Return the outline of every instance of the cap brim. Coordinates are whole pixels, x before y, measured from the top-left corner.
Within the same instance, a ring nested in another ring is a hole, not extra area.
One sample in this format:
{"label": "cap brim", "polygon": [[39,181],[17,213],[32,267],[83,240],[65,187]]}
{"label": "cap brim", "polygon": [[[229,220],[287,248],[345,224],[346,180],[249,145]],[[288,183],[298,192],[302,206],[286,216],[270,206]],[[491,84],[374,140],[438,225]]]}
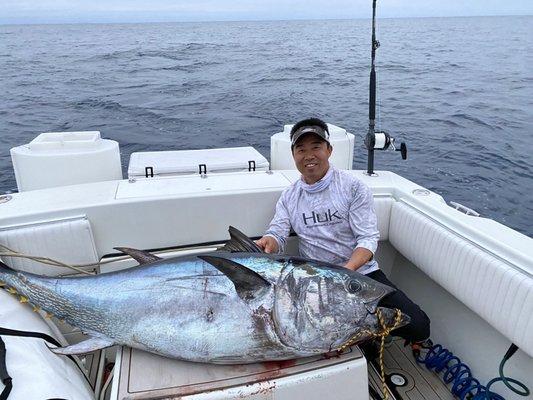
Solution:
{"label": "cap brim", "polygon": [[300,130],[294,134],[291,141],[292,145],[295,145],[298,140],[304,136],[309,134],[313,134],[317,136],[323,140],[329,143],[329,141],[326,135],[325,131],[317,129],[314,127],[307,127],[305,128]]}

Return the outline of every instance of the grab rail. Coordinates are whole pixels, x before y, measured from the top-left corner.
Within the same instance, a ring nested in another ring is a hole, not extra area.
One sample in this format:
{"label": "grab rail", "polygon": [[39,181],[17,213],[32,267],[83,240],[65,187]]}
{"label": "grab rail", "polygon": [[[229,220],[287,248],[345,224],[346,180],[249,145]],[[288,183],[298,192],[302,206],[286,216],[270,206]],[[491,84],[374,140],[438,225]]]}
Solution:
{"label": "grab rail", "polygon": [[458,211],[462,212],[467,215],[478,217],[480,217],[480,213],[476,211],[457,202],[451,201],[450,200],[449,205]]}

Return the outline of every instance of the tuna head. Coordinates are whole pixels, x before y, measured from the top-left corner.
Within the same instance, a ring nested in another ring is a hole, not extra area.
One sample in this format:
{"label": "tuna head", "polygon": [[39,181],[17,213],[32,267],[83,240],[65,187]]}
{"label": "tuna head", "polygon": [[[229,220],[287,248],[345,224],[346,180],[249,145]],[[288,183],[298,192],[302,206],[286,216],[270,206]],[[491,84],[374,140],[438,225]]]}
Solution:
{"label": "tuna head", "polygon": [[[322,266],[317,262],[309,261],[298,265],[290,264],[284,270],[276,287],[273,318],[278,336],[285,345],[309,353],[323,353],[337,349],[355,336],[362,342],[379,330],[376,312],[380,299],[395,290],[360,274],[341,267]],[[382,309],[385,324],[390,325],[394,317],[394,311],[387,309]]]}

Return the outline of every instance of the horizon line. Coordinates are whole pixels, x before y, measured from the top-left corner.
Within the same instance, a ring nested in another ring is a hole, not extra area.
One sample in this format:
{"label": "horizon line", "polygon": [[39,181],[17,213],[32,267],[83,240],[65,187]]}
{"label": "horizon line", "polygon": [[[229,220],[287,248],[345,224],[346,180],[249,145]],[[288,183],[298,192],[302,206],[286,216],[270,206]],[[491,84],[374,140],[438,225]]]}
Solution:
{"label": "horizon line", "polygon": [[[188,20],[155,20],[133,21],[91,21],[37,22],[0,22],[0,26],[40,25],[88,25],[111,24],[155,24],[178,23],[212,23],[235,22],[280,22],[303,21],[339,21],[362,20],[369,20],[373,18],[369,17],[354,17],[352,18],[285,18],[261,19],[257,18],[241,19],[226,19],[196,20],[192,19]],[[487,14],[485,15],[453,15],[431,16],[416,16],[378,17],[377,20],[392,19],[420,19],[443,18],[468,18],[491,17],[531,17],[533,14]]]}

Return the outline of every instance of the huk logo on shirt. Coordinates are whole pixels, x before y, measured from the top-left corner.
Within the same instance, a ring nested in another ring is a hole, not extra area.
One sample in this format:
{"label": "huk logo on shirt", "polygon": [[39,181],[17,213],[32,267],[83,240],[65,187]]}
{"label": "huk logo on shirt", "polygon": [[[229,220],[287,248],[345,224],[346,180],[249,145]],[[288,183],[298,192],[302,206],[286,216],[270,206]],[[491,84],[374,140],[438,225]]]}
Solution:
{"label": "huk logo on shirt", "polygon": [[329,208],[326,212],[319,213],[312,211],[311,215],[306,215],[306,213],[302,213],[303,221],[305,225],[314,225],[328,223],[336,223],[342,221],[342,217],[338,213],[338,209],[332,212]]}

